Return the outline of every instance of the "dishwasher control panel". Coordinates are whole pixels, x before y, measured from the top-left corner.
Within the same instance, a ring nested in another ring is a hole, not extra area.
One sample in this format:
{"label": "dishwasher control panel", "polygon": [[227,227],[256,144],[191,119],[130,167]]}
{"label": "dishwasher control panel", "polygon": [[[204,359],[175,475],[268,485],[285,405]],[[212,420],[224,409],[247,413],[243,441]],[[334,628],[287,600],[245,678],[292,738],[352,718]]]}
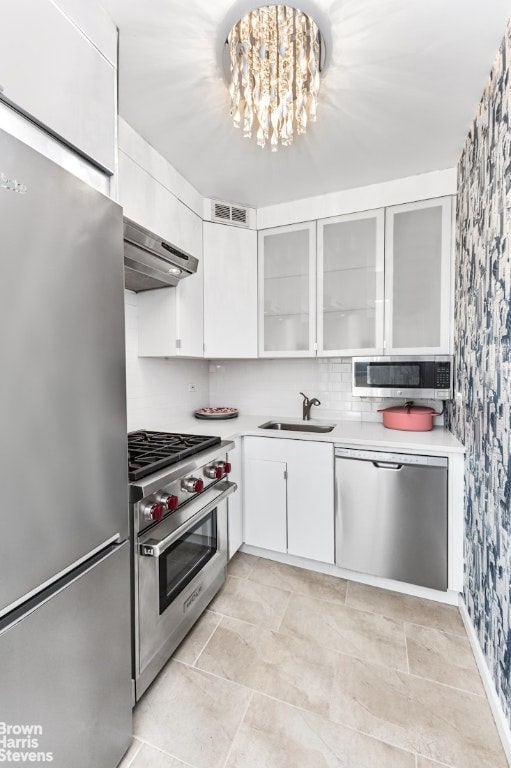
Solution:
{"label": "dishwasher control panel", "polygon": [[448,459],[444,457],[440,457],[411,454],[406,454],[382,451],[359,449],[350,449],[335,446],[335,456],[338,458],[346,458],[364,460],[376,462],[403,464],[411,465],[444,466],[448,466]]}

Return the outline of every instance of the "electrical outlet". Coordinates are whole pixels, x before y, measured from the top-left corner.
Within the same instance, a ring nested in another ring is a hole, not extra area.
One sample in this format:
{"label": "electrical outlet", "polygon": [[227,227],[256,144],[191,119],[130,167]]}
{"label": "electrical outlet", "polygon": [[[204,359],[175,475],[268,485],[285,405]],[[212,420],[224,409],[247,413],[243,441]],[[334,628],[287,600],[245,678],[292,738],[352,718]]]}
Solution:
{"label": "electrical outlet", "polygon": [[189,383],[188,386],[188,391],[191,392],[196,392],[197,390],[197,385],[194,383]]}

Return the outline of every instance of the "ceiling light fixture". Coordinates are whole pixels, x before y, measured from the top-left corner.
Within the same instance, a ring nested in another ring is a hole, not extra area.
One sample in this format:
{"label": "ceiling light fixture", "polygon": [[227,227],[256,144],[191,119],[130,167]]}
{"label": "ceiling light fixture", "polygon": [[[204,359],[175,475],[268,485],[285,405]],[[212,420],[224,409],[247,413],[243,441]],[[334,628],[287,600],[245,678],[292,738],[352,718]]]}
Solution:
{"label": "ceiling light fixture", "polygon": [[258,8],[243,16],[232,28],[227,39],[230,57],[230,81],[231,113],[235,127],[242,127],[244,137],[251,138],[255,129],[258,146],[263,147],[269,140],[272,151],[277,151],[279,142],[284,146],[292,144],[295,133],[299,135],[305,134],[308,122],[315,122],[324,47],[322,35],[314,21],[304,11],[284,5],[270,5]]}

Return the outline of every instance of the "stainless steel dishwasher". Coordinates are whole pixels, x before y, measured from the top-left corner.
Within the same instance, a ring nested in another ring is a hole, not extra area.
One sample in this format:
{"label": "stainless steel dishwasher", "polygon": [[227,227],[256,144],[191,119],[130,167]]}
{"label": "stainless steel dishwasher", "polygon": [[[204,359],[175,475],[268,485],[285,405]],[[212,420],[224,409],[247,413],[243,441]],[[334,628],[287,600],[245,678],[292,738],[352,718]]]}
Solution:
{"label": "stainless steel dishwasher", "polygon": [[336,564],[343,568],[441,590],[447,590],[447,488],[448,462],[446,458],[340,448],[335,447],[336,518]]}

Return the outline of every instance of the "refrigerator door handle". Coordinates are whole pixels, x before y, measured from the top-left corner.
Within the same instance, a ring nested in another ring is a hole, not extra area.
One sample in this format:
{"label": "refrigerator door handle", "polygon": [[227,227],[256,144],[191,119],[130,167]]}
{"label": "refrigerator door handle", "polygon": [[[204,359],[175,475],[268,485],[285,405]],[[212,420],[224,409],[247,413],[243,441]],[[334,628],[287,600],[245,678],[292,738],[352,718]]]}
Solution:
{"label": "refrigerator door handle", "polygon": [[0,620],[0,634],[15,625],[16,623],[35,611],[65,589],[71,584],[104,560],[105,560],[118,550],[121,544],[110,544],[92,557],[88,559],[79,566],[56,581],[52,583],[19,606],[3,616]]}

